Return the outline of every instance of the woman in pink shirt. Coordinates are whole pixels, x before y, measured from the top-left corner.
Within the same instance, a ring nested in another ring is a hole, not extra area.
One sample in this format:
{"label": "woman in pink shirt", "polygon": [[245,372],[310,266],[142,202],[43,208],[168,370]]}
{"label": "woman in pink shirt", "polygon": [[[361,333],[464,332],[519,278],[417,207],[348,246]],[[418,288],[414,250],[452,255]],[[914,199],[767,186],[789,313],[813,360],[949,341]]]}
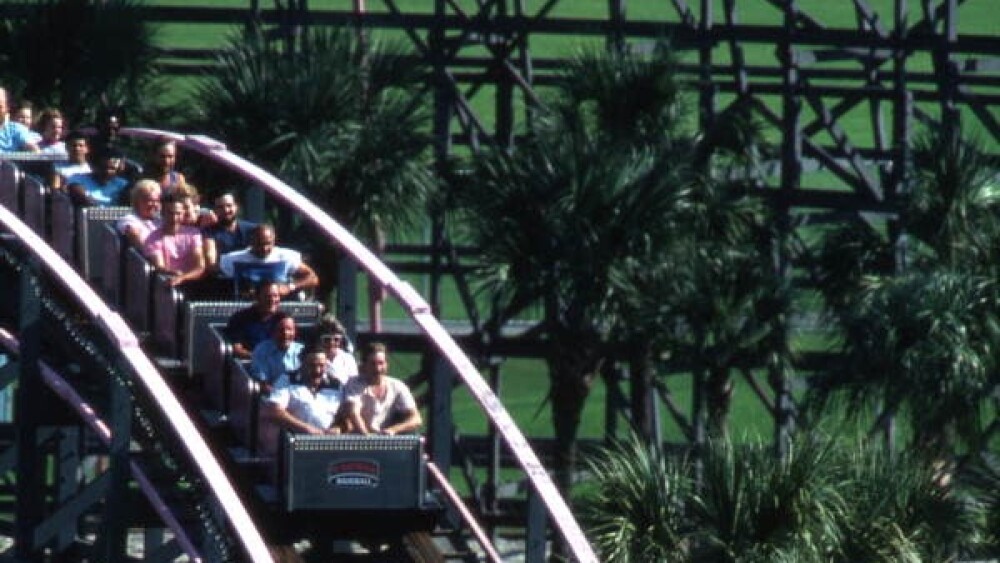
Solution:
{"label": "woman in pink shirt", "polygon": [[182,202],[172,199],[164,199],[162,206],[162,226],[154,231],[148,236],[144,245],[146,255],[159,272],[169,277],[171,286],[175,286],[200,279],[205,270],[204,250],[201,232],[198,228],[183,224],[185,210]]}

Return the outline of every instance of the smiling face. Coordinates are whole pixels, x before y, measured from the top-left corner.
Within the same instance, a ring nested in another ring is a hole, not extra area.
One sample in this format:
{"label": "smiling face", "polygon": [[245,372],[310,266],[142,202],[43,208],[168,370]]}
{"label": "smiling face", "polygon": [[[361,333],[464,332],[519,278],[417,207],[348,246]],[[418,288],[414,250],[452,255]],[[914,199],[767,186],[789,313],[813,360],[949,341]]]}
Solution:
{"label": "smiling face", "polygon": [[281,297],[277,284],[271,283],[265,283],[257,290],[256,303],[257,309],[262,313],[270,315],[274,313],[279,309]]}
{"label": "smiling face", "polygon": [[190,225],[197,225],[200,213],[200,208],[196,200],[191,196],[186,196],[181,199],[183,206],[184,212],[183,223]]}
{"label": "smiling face", "polygon": [[320,336],[320,342],[322,347],[328,356],[334,356],[341,352],[344,339],[344,335],[337,333],[328,333]]}
{"label": "smiling face", "polygon": [[326,355],[322,352],[310,352],[305,357],[301,367],[303,376],[302,378],[304,383],[313,388],[319,387],[322,382],[325,375],[327,360]]}
{"label": "smiling face", "polygon": [[16,122],[20,123],[26,127],[31,128],[33,120],[32,109],[30,108],[19,108],[15,113],[13,118]]}
{"label": "smiling face", "polygon": [[95,174],[103,184],[109,181],[117,175],[121,167],[121,159],[116,156],[107,156],[100,160],[94,171]]}
{"label": "smiling face", "polygon": [[251,253],[255,256],[262,259],[267,257],[275,247],[275,234],[272,228],[265,226],[261,226],[254,230],[251,245]]}
{"label": "smiling face", "polygon": [[179,226],[183,224],[184,214],[184,208],[182,203],[178,201],[171,201],[163,208],[162,215],[164,231],[175,232]]}
{"label": "smiling face", "polygon": [[296,332],[295,320],[289,317],[285,317],[275,325],[272,335],[279,348],[283,349],[287,349],[290,344],[295,340]]}
{"label": "smiling face", "polygon": [[153,219],[159,216],[161,211],[161,193],[158,184],[153,184],[153,186],[139,194],[135,212],[144,219]]}
{"label": "smiling face", "polygon": [[86,162],[89,152],[89,146],[88,141],[84,138],[74,138],[67,143],[67,149],[70,161],[77,164],[82,164]]}
{"label": "smiling face", "polygon": [[236,220],[239,209],[234,197],[230,194],[225,194],[215,199],[214,210],[218,220],[218,223],[225,226],[233,224]]}
{"label": "smiling face", "polygon": [[64,122],[62,118],[56,117],[48,120],[42,133],[43,140],[47,143],[56,143],[62,138],[64,131]]}
{"label": "smiling face", "polygon": [[385,351],[378,351],[367,355],[359,369],[367,376],[369,380],[379,380],[387,375],[389,370],[389,365]]}

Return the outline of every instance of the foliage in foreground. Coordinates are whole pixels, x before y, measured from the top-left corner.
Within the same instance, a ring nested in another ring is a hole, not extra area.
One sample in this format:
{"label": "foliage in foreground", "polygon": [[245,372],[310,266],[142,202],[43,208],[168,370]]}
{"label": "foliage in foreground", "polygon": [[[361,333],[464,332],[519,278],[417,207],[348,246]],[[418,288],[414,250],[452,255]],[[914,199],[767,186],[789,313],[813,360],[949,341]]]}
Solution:
{"label": "foliage in foreground", "polygon": [[862,444],[850,448],[822,438],[797,440],[785,458],[777,461],[770,447],[759,442],[737,447],[725,440],[711,443],[696,464],[667,458],[661,450],[644,446],[634,437],[596,452],[586,462],[593,481],[588,493],[579,497],[580,512],[590,537],[606,562],[682,561],[703,562],[943,562],[968,553],[981,542],[984,522],[980,509],[965,493],[965,489],[943,486],[939,472],[919,457],[905,455],[890,457],[878,446]]}
{"label": "foliage in foreground", "polygon": [[654,561],[673,562],[684,561],[688,546],[684,509],[692,484],[688,477],[689,471],[684,462],[669,458],[660,450],[647,448],[638,440],[618,442],[586,459],[586,466],[597,486],[580,507],[581,519],[590,524],[590,536],[607,561]]}

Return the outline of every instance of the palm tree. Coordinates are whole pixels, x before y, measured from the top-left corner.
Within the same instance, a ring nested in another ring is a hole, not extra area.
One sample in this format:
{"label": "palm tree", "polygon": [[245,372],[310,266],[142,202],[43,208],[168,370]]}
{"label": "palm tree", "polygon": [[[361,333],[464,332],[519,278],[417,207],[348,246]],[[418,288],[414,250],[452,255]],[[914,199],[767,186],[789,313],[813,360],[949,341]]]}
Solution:
{"label": "palm tree", "polygon": [[652,151],[628,147],[605,147],[600,140],[577,130],[565,135],[562,128],[537,132],[512,154],[496,150],[473,161],[472,181],[454,194],[472,243],[480,249],[483,268],[478,272],[486,291],[497,305],[492,323],[498,327],[533,304],[541,304],[544,316],[539,330],[546,342],[553,421],[555,429],[558,483],[568,488],[575,457],[575,440],[581,412],[596,373],[608,353],[609,331],[616,325],[611,304],[619,284],[663,240],[665,220],[673,210],[678,188],[657,167]]}
{"label": "palm tree", "polygon": [[998,321],[995,284],[991,279],[943,271],[939,272],[905,274],[892,278],[871,278],[855,297],[850,314],[845,314],[840,361],[816,379],[812,392],[821,403],[830,392],[845,396],[854,413],[870,412],[880,404],[883,417],[901,410],[908,414],[913,430],[914,445],[925,453],[936,456],[950,456],[959,442],[978,447],[982,426],[981,415],[989,392],[995,384],[997,368],[994,351],[1000,332]]}
{"label": "palm tree", "polygon": [[[550,108],[549,118],[559,127],[601,137],[606,145],[639,147],[655,151],[664,175],[677,186],[683,185],[682,178],[687,176],[688,163],[681,154],[689,148],[691,140],[683,128],[681,87],[676,78],[676,60],[668,44],[659,42],[650,57],[640,57],[625,49],[584,49],[568,60],[557,79],[559,94]],[[630,388],[633,429],[647,438],[653,436],[652,421],[648,407],[653,377],[652,361],[653,347],[647,335],[632,322],[625,321],[612,332],[617,336],[614,346],[622,350],[630,365]],[[647,268],[658,261],[650,260],[627,275],[620,275],[619,289],[627,292],[640,278],[649,277]],[[623,319],[628,317],[626,307],[616,316]]]}
{"label": "palm tree", "polygon": [[689,469],[684,464],[669,457],[656,445],[650,445],[633,434],[627,439],[613,444],[596,452],[585,460],[591,486],[579,499],[579,512],[591,539],[605,561],[618,563],[655,561],[668,562],[688,561],[690,556],[690,527],[686,508],[693,486]]}
{"label": "palm tree", "polygon": [[[427,117],[416,82],[421,76],[420,65],[399,45],[371,42],[361,46],[350,31],[309,28],[289,51],[286,43],[266,41],[259,28],[233,40],[229,48],[220,55],[220,64],[196,95],[203,112],[204,126],[252,159],[273,170],[325,207],[333,216],[381,250],[387,236],[407,231],[424,219],[427,204],[437,185],[429,162]],[[313,258],[337,255],[332,249],[317,249]],[[306,244],[317,239],[305,233],[299,237]]]}
{"label": "palm tree", "polygon": [[[677,179],[683,163],[659,158],[662,145],[667,145],[680,125],[676,118],[677,88],[665,51],[648,58],[628,53],[582,52],[562,75],[555,99],[540,112],[536,128],[512,154],[498,149],[473,158],[471,181],[454,189],[452,194],[472,243],[481,248],[482,284],[495,306],[491,326],[499,326],[532,305],[540,304],[544,316],[538,332],[546,340],[553,422],[555,427],[557,481],[568,489],[575,458],[575,439],[583,406],[598,369],[607,358],[612,331],[620,325],[615,317],[617,294],[665,241],[669,218],[684,187]],[[631,103],[621,104],[614,93],[633,95]]]}
{"label": "palm tree", "polygon": [[15,98],[26,98],[38,105],[59,107],[71,124],[94,123],[100,109],[127,108],[132,117],[150,117],[159,96],[149,94],[162,91],[164,87],[157,79],[155,60],[155,30],[139,17],[140,5],[133,0],[111,0],[100,2],[85,0],[45,0],[26,4],[27,14],[23,19],[5,19],[0,22],[0,82],[10,89]]}
{"label": "palm tree", "polygon": [[783,324],[788,310],[788,289],[776,274],[772,261],[773,236],[768,225],[769,214],[759,199],[738,185],[709,180],[695,183],[686,194],[685,204],[676,215],[672,240],[664,249],[662,265],[649,273],[653,279],[642,284],[631,314],[623,315],[639,331],[635,336],[646,340],[665,355],[666,364],[692,371],[699,386],[705,389],[706,416],[710,434],[724,434],[732,393],[731,373],[738,368],[748,369],[771,362],[787,362],[790,358],[786,348],[774,338]]}
{"label": "palm tree", "polygon": [[[578,419],[596,372],[616,348],[629,350],[635,389],[649,380],[655,351],[675,342],[657,336],[683,324],[722,322],[716,311],[693,311],[685,318],[677,312],[684,299],[715,287],[684,282],[676,270],[698,271],[698,283],[719,279],[708,265],[721,262],[730,291],[745,292],[725,303],[725,309],[740,307],[727,321],[746,320],[727,341],[723,362],[734,365],[732,347],[762,346],[760,287],[749,283],[769,277],[769,252],[755,250],[760,242],[769,240],[762,206],[745,191],[749,182],[733,182],[733,171],[752,160],[753,143],[726,143],[735,138],[752,139],[753,124],[744,118],[745,107],[737,106],[731,119],[721,120],[718,128],[697,137],[685,131],[679,109],[680,99],[668,51],[659,51],[647,58],[628,52],[582,53],[562,75],[556,99],[541,114],[537,127],[513,154],[494,150],[474,160],[470,182],[452,195],[463,213],[471,241],[482,249],[482,278],[492,301],[498,304],[494,324],[498,326],[531,304],[540,303],[545,317],[538,331],[546,341],[560,482],[568,486]],[[692,264],[691,247],[700,245],[704,264]],[[674,300],[666,315],[660,306],[667,293]],[[753,279],[737,277],[755,271]]]}
{"label": "palm tree", "polygon": [[890,278],[889,245],[876,236],[835,232],[821,253],[819,276],[830,310],[838,320],[841,336],[841,360],[816,379],[813,401],[822,406],[829,392],[846,397],[853,413],[872,412],[858,407],[881,405],[881,422],[901,409],[909,415],[915,446],[949,468],[956,445],[981,446],[982,422],[979,417],[998,378],[998,366],[994,358],[1000,332],[995,260],[1000,237],[996,219],[1000,218],[999,193],[993,182],[997,166],[976,144],[957,136],[935,131],[924,133],[915,145],[912,189],[904,203],[901,221],[910,242],[909,271]]}
{"label": "palm tree", "polygon": [[853,300],[868,278],[872,276],[890,274],[893,270],[894,262],[893,249],[883,237],[876,233],[863,221],[858,220],[835,228],[826,233],[821,242],[819,249],[812,258],[810,272],[824,298],[828,314],[838,318],[850,312]]}
{"label": "palm tree", "polygon": [[876,563],[948,561],[959,555],[969,555],[979,541],[980,510],[976,503],[959,491],[939,485],[940,471],[920,456],[909,454],[893,455],[877,445],[863,445],[846,452],[837,465],[843,473],[841,493],[847,500],[847,516],[836,560],[846,563],[860,561]]}
{"label": "palm tree", "polygon": [[649,57],[638,56],[627,50],[582,49],[569,59],[557,77],[558,97],[554,100],[551,108],[554,114],[586,130],[606,136],[609,143],[639,146],[658,146],[682,136],[682,88],[676,77],[676,60],[668,44],[659,42]]}
{"label": "palm tree", "polygon": [[712,441],[705,456],[703,485],[692,501],[692,517],[699,534],[698,551],[693,554],[692,561],[732,561],[751,562],[780,561],[795,562],[826,561],[840,540],[845,498],[840,494],[836,480],[835,453],[830,441],[806,438],[796,442],[790,447],[786,456],[776,460],[769,445],[759,442],[737,447],[727,440]]}
{"label": "palm tree", "polygon": [[917,267],[940,266],[953,269],[995,275],[1000,240],[1000,186],[997,182],[1000,161],[987,153],[981,142],[942,129],[928,129],[916,138],[913,148],[913,163],[910,173],[912,189],[905,203],[902,223],[905,231],[919,243],[923,263]]}
{"label": "palm tree", "polygon": [[[724,433],[732,394],[732,370],[767,365],[777,370],[790,370],[791,355],[781,335],[790,307],[788,286],[777,274],[773,259],[777,243],[772,214],[756,191],[757,161],[763,148],[756,124],[746,116],[746,108],[736,104],[724,119],[694,139],[675,137],[674,142],[661,146],[659,159],[686,164],[678,171],[676,182],[685,187],[672,216],[668,241],[657,250],[656,258],[635,269],[621,292],[618,332],[633,361],[633,386],[636,373],[657,363],[666,372],[689,369],[695,376],[696,388],[705,392],[696,399],[696,418],[706,418],[711,434]],[[666,362],[652,362],[653,357],[664,358]]]}
{"label": "palm tree", "polygon": [[[960,490],[941,487],[936,481],[941,473],[919,455],[892,455],[877,444],[866,441],[854,443],[816,435],[798,436],[782,459],[777,461],[768,445],[757,441],[735,447],[728,438],[710,441],[703,456],[705,468],[700,488],[694,486],[693,466],[669,457],[658,446],[645,444],[635,436],[600,449],[586,460],[592,479],[577,501],[590,537],[607,561],[801,562],[870,563],[946,561],[973,556],[981,541],[981,507]],[[992,468],[979,473],[975,486],[991,498],[996,498],[996,469]]]}
{"label": "palm tree", "polygon": [[985,553],[995,556],[1000,550],[1000,466],[994,452],[985,452],[967,461],[965,469],[960,475],[960,481],[963,486],[982,508],[984,516],[982,544]]}

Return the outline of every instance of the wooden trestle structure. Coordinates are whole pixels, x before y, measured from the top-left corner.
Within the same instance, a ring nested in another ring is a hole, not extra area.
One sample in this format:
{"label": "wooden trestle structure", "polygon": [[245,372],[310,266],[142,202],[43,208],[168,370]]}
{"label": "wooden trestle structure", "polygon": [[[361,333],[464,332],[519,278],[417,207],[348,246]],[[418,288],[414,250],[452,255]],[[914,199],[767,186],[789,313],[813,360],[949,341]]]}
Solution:
{"label": "wooden trestle structure", "polygon": [[[445,161],[460,145],[474,151],[485,145],[516,146],[518,131],[530,123],[532,106],[543,103],[545,87],[553,81],[561,60],[537,56],[531,46],[539,40],[565,45],[593,43],[641,50],[666,37],[681,56],[680,71],[695,93],[698,123],[708,125],[735,106],[751,108],[779,149],[760,188],[779,213],[784,230],[796,225],[848,220],[880,229],[894,222],[898,198],[905,190],[909,143],[918,127],[974,129],[992,141],[991,150],[996,150],[1000,136],[1000,33],[964,33],[963,9],[975,0],[841,0],[842,17],[830,23],[809,9],[822,3],[797,0],[758,0],[767,19],[744,24],[737,0],[662,1],[654,11],[643,3],[609,0],[601,15],[586,20],[560,17],[561,4],[579,0],[429,0],[413,11],[392,0],[345,2],[337,9],[310,9],[305,2],[279,2],[275,9],[255,5],[251,10],[149,6],[146,17],[157,24],[243,25],[250,16],[289,29],[313,25],[355,26],[362,31],[402,33],[431,72],[427,86],[433,97],[433,127],[436,158]],[[497,384],[502,371],[493,358],[542,355],[538,345],[513,339],[483,339],[485,312],[478,310],[463,277],[465,253],[447,240],[442,222],[435,219],[427,245],[389,245],[390,268],[427,276],[427,300],[432,310],[440,310],[444,280],[450,276],[463,294],[470,334],[461,344],[491,343],[476,348]],[[434,414],[428,447],[438,466],[447,472],[456,454],[449,400],[453,375],[444,362],[428,361]],[[789,383],[779,374],[766,383],[752,382],[774,418],[778,438],[795,423]],[[490,467],[488,482],[478,489],[481,510],[488,512],[496,496],[496,474],[503,457],[495,435],[464,439],[473,459],[485,459]],[[163,49],[162,70],[177,75],[196,74],[212,64],[212,50]],[[609,431],[629,403],[614,385],[609,391]],[[777,268],[789,276],[797,261],[793,251],[778,258]],[[386,336],[396,350],[416,349],[405,334]],[[345,303],[339,313],[350,326],[356,326],[356,308]]]}

